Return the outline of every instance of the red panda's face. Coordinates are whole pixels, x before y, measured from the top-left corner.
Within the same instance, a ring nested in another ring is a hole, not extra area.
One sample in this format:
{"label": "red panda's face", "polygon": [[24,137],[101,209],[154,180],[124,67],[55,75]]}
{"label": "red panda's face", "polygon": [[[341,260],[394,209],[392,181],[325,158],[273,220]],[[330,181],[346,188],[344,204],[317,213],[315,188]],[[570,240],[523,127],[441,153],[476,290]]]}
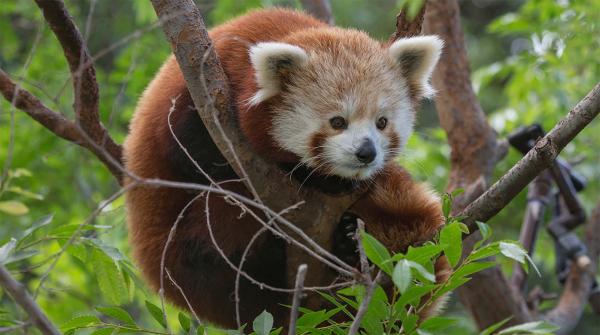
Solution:
{"label": "red panda's face", "polygon": [[259,43],[251,48],[250,55],[259,88],[249,104],[257,104],[273,97],[278,97],[272,108],[273,117],[270,134],[277,145],[301,158],[300,164],[305,164],[321,174],[361,180],[367,179],[383,169],[386,162],[397,157],[412,132],[414,121],[414,102],[433,93],[428,81],[434,66],[439,57],[442,43],[437,37],[427,36],[400,40],[388,47],[384,47],[361,33],[333,28],[317,36],[298,36],[289,43]]}

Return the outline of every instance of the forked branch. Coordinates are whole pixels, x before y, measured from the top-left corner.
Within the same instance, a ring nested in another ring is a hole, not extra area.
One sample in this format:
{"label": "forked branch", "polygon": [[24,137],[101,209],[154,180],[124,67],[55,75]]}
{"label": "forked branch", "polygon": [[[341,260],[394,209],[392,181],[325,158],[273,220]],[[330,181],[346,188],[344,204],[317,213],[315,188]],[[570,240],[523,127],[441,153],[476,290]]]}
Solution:
{"label": "forked branch", "polygon": [[35,120],[58,136],[88,149],[102,161],[120,183],[122,179],[122,171],[118,166],[122,161],[122,149],[120,145],[114,142],[101,122],[99,115],[99,92],[94,67],[85,42],[80,32],[66,8],[62,0],[35,0],[42,11],[45,19],[60,43],[69,66],[73,83],[75,122],[69,120],[61,114],[51,110],[32,94],[21,88],[4,72],[0,70],[0,90],[5,99],[24,111]]}

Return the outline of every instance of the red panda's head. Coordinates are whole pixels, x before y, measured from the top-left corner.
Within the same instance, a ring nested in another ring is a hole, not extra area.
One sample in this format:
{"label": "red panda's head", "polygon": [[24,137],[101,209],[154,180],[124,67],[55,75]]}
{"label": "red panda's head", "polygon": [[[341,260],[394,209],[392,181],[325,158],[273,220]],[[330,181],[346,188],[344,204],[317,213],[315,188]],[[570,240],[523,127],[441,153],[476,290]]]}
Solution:
{"label": "red panda's head", "polygon": [[401,39],[390,45],[383,45],[359,31],[335,28],[322,28],[303,31],[291,35],[283,41],[258,43],[250,48],[250,58],[255,74],[257,90],[248,102],[251,107],[271,100],[271,116],[270,137],[278,147],[299,157],[302,163],[324,175],[331,175],[358,180],[368,179],[381,170],[386,162],[397,157],[413,130],[415,105],[423,98],[432,96],[434,92],[428,81],[439,58],[443,42],[435,36],[425,36]]}

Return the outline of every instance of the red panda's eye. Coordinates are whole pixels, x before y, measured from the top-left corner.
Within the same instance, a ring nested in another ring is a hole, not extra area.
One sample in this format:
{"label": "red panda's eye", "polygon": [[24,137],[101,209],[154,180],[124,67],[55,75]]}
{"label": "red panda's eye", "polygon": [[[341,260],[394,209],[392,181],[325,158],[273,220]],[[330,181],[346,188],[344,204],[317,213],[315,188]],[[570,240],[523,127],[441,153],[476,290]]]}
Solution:
{"label": "red panda's eye", "polygon": [[381,117],[377,120],[376,125],[379,130],[384,130],[387,125],[388,119],[384,117]]}
{"label": "red panda's eye", "polygon": [[347,124],[346,120],[343,117],[337,116],[332,118],[329,121],[332,128],[338,130],[345,129],[347,128]]}

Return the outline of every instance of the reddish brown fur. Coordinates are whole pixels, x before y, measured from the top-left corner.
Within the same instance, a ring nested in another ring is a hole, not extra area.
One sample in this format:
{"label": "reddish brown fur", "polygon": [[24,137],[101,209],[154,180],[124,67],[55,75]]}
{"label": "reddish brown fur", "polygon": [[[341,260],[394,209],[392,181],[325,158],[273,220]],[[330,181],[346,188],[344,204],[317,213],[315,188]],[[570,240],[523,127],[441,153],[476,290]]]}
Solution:
{"label": "reddish brown fur", "polygon": [[[169,57],[142,97],[130,127],[130,133],[125,144],[126,167],[140,177],[181,181],[206,182],[184,156],[172,137],[167,120],[173,99],[177,97],[171,121],[176,134],[202,167],[219,180],[233,178],[231,172],[216,168],[214,163],[222,163],[222,159],[208,138],[195,111],[183,78],[174,57]],[[248,110],[246,102],[257,90],[252,68],[249,63],[248,47],[260,41],[284,41],[301,45],[312,42],[305,40],[287,40],[292,32],[313,27],[326,27],[323,23],[297,12],[276,9],[254,12],[213,29],[210,34],[229,80],[239,112],[239,119],[242,130],[260,153],[280,162],[294,162],[297,157],[278,148],[269,134],[271,117],[270,106],[279,102],[277,96]],[[235,273],[223,262],[211,243],[206,223],[205,203],[207,194],[197,200],[183,216],[166,257],[166,268],[171,272],[201,318],[222,326],[235,327],[235,314],[232,296]],[[376,178],[374,188],[351,209],[366,222],[367,229],[393,251],[403,250],[409,245],[430,239],[443,222],[438,201],[422,186],[414,183],[404,170],[390,162],[384,172]],[[137,187],[127,194],[128,221],[135,258],[145,277],[155,289],[159,287],[161,254],[170,229],[185,205],[194,197],[194,193],[177,189]],[[210,217],[215,237],[223,250],[236,263],[253,234],[259,229],[260,225],[248,215],[240,216],[239,208],[228,203],[221,196],[211,195],[209,201]],[[254,246],[244,269],[260,280],[276,286],[285,286],[285,248],[281,241],[265,235]],[[284,322],[288,309],[279,305],[287,302],[287,296],[258,288],[242,279],[241,288],[241,322],[249,322],[264,309],[269,310],[278,322]],[[177,305],[186,308],[184,299],[175,287],[165,279],[165,295]],[[247,191],[240,182],[229,182],[222,185],[228,189],[247,196]],[[448,265],[438,268],[442,274]],[[320,40],[324,45],[332,41]],[[399,146],[397,137],[393,146]]]}

